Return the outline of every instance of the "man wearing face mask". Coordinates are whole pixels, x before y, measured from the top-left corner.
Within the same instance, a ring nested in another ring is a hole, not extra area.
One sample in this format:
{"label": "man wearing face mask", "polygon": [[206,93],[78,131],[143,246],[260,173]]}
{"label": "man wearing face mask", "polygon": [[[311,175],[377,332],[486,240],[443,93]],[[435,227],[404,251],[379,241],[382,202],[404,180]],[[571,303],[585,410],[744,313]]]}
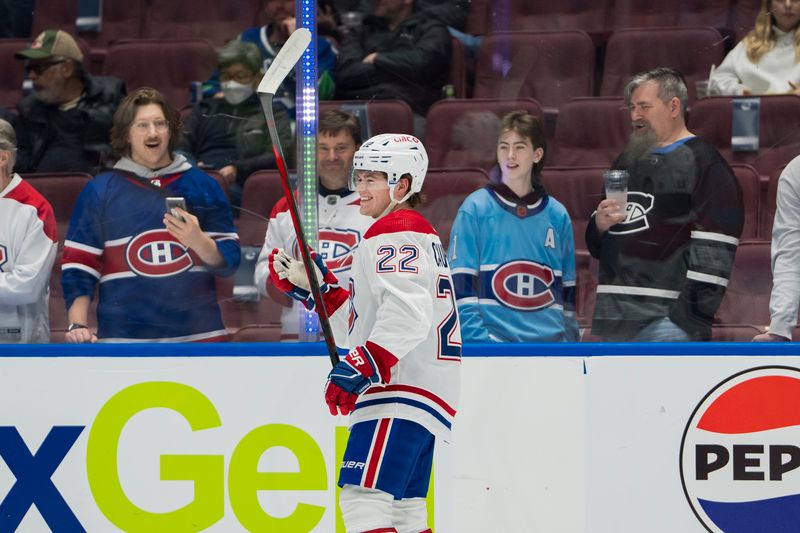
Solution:
{"label": "man wearing face mask", "polygon": [[[253,171],[277,167],[272,152],[272,144],[255,89],[261,78],[261,57],[256,45],[239,41],[231,41],[222,48],[217,56],[223,97],[203,99],[195,108],[187,121],[178,151],[201,167],[218,170],[229,185],[232,204],[240,206],[242,186],[245,180]],[[275,111],[275,119],[282,145],[287,148],[292,143],[289,115],[279,106]],[[290,155],[292,151],[284,148],[285,154]]]}

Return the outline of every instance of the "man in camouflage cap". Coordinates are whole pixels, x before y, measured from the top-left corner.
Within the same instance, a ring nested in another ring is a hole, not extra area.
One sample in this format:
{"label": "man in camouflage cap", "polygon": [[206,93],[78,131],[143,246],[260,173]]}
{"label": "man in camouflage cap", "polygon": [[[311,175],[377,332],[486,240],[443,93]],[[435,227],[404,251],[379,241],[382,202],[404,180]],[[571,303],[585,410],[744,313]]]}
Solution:
{"label": "man in camouflage cap", "polygon": [[26,60],[25,69],[33,87],[33,93],[23,98],[18,105],[19,118],[17,126],[19,142],[17,167],[23,172],[79,171],[94,173],[110,154],[109,135],[113,114],[125,91],[123,83],[115,78],[90,76],[83,67],[84,55],[73,37],[62,30],[48,29],[41,33],[29,47],[16,53],[16,58]]}

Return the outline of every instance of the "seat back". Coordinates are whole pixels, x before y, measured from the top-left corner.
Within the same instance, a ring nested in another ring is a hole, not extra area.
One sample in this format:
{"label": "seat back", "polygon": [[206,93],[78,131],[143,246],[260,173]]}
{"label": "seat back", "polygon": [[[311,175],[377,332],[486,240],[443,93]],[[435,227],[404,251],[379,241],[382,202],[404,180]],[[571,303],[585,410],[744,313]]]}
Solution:
{"label": "seat back", "polygon": [[547,164],[555,166],[610,166],[620,152],[625,148],[631,132],[630,117],[623,100],[617,97],[573,98],[560,109],[554,141],[548,145]]}
{"label": "seat back", "polygon": [[453,88],[453,93],[452,97],[459,98],[464,98],[469,97],[467,83],[467,72],[468,56],[466,48],[462,42],[456,38],[452,38],[452,49],[450,67],[448,82]]}
{"label": "seat back", "polygon": [[216,53],[210,42],[203,40],[142,39],[138,40],[121,40],[111,45],[104,63],[104,74],[118,77],[124,81],[129,93],[142,86],[149,86],[158,89],[173,106],[180,109],[189,101],[190,82],[206,80],[216,68]]}
{"label": "seat back", "polygon": [[583,0],[563,0],[559,2],[554,2],[546,0],[518,0],[509,2],[495,2],[492,6],[489,23],[491,32],[510,30],[520,30],[535,31],[580,29],[589,32],[601,32],[606,30],[612,4],[612,0],[594,0],[590,2]]}
{"label": "seat back", "polygon": [[480,99],[446,99],[434,103],[427,114],[427,132],[424,140],[431,167],[476,167],[489,170],[497,161],[496,148],[499,129],[499,118],[513,110],[525,110],[543,121],[543,111],[538,102],[528,98],[510,100]]}
{"label": "seat back", "polygon": [[476,61],[475,98],[498,98],[503,99],[534,98],[547,108],[558,108],[572,97],[592,95],[595,60],[595,47],[589,35],[579,29],[547,32],[499,32],[488,35],[481,43]]}
{"label": "seat back", "polygon": [[729,28],[734,7],[734,3],[741,4],[746,2],[731,0],[615,0],[611,16],[611,23],[614,29],[668,26],[706,25],[716,28]]}
{"label": "seat back", "polygon": [[14,54],[19,51],[27,48],[30,43],[30,39],[0,39],[0,70],[4,74],[0,78],[0,106],[8,108],[14,108],[23,97],[22,85],[25,78],[24,62],[15,58]]}
{"label": "seat back", "polygon": [[443,245],[447,249],[452,226],[459,208],[467,196],[488,183],[488,174],[480,168],[449,168],[447,169],[429,169],[423,187],[423,195],[426,201],[418,208],[438,233]]}
{"label": "seat back", "polygon": [[778,170],[784,166],[800,152],[800,97],[792,95],[772,95],[760,97],[759,116],[759,150],[752,152],[734,152],[731,147],[732,117],[732,97],[712,97],[699,100],[693,104],[689,117],[688,126],[691,131],[712,143],[731,164],[740,163],[752,165],[762,177],[763,182],[779,174]]}
{"label": "seat back", "polygon": [[750,342],[754,336],[763,333],[763,330],[753,325],[718,325],[716,324],[712,326],[712,342]]}
{"label": "seat back", "polygon": [[[55,262],[49,280],[50,295],[49,304],[49,320],[51,328],[51,342],[64,342],[65,328],[68,324],[66,309],[60,281],[61,277],[61,261],[63,246],[73,209],[78,197],[85,186],[92,178],[89,174],[79,173],[39,173],[23,175],[23,178],[50,202],[56,219],[58,236],[58,248]],[[90,321],[89,326],[96,326],[96,301],[92,301],[89,315]]]}
{"label": "seat back", "polygon": [[549,194],[565,206],[572,222],[576,250],[586,250],[585,231],[589,220],[603,196],[603,182],[602,173],[609,168],[605,166],[597,166],[593,167],[545,167],[542,172],[542,182]]}
{"label": "seat back", "polygon": [[737,164],[731,166],[742,190],[744,210],[744,226],[740,240],[754,240],[760,237],[759,229],[761,218],[760,183],[758,172],[751,165]]}
{"label": "seat back", "polygon": [[723,300],[716,314],[715,322],[721,324],[746,324],[764,328],[770,323],[769,303],[772,284],[770,250],[770,242],[744,242],[739,245],[736,253],[733,271]]}
{"label": "seat back", "polygon": [[725,54],[724,42],[719,32],[712,27],[701,26],[697,27],[680,27],[637,28],[617,30],[609,39],[605,58],[600,95],[621,97],[625,87],[633,75],[658,67],[671,67],[682,73],[687,85],[689,101],[694,101],[696,97],[696,81],[708,79],[711,66],[720,64]]}
{"label": "seat back", "polygon": [[63,243],[74,206],[81,192],[88,182],[92,179],[91,175],[83,173],[68,173],[36,173],[26,174],[22,177],[51,203],[53,208],[58,230],[59,244]]}
{"label": "seat back", "polygon": [[331,109],[340,109],[352,113],[360,119],[362,139],[366,141],[369,137],[384,133],[414,133],[413,120],[413,113],[410,107],[403,100],[381,100],[362,101],[350,100],[319,101],[319,114]]}
{"label": "seat back", "polygon": [[107,48],[113,42],[125,39],[138,39],[144,37],[144,24],[148,9],[152,10],[149,0],[103,0],[102,5],[100,32],[80,32],[80,36],[85,39],[91,44],[92,48],[101,49]]}
{"label": "seat back", "polygon": [[157,39],[205,39],[220,47],[246,29],[256,25],[260,4],[259,0],[229,0],[222,2],[215,0],[178,1],[174,0],[148,0],[149,6],[144,22],[143,37]]}
{"label": "seat back", "polygon": [[239,219],[239,232],[241,245],[262,246],[264,241],[271,211],[275,205],[284,196],[279,172],[275,170],[263,170],[252,173],[245,182],[242,194],[242,207]]}

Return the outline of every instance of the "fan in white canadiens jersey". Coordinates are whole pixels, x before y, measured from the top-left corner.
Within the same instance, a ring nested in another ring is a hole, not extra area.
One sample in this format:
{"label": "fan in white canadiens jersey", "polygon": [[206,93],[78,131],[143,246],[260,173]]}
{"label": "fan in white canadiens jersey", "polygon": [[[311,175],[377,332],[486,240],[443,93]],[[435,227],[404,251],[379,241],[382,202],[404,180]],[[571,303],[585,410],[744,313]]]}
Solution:
{"label": "fan in white canadiens jersey", "polygon": [[[334,275],[316,258],[324,302],[338,346],[347,354],[329,374],[324,396],[332,414],[350,414],[350,434],[339,477],[341,511],[348,532],[397,531],[416,533],[428,531],[426,503],[435,439],[448,440],[457,405],[460,382],[461,336],[448,262],[439,237],[428,221],[413,208],[421,202],[420,192],[426,174],[428,158],[424,146],[417,138],[404,134],[384,134],[368,139],[354,155],[351,185],[359,195],[361,213],[376,219],[354,254],[349,289],[339,287]],[[315,305],[309,295],[309,283],[301,263],[276,248],[269,259],[270,276],[274,284],[312,309]]]}

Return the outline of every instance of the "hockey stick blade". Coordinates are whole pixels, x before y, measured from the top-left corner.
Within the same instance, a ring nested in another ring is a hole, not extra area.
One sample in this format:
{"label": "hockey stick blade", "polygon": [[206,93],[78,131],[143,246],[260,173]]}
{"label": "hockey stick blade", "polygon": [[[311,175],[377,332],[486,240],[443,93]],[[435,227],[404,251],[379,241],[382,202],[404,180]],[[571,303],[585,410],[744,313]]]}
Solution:
{"label": "hockey stick blade", "polygon": [[281,48],[259,84],[257,91],[260,94],[270,94],[274,95],[286,77],[300,59],[311,41],[311,32],[306,28],[297,28],[290,36]]}

